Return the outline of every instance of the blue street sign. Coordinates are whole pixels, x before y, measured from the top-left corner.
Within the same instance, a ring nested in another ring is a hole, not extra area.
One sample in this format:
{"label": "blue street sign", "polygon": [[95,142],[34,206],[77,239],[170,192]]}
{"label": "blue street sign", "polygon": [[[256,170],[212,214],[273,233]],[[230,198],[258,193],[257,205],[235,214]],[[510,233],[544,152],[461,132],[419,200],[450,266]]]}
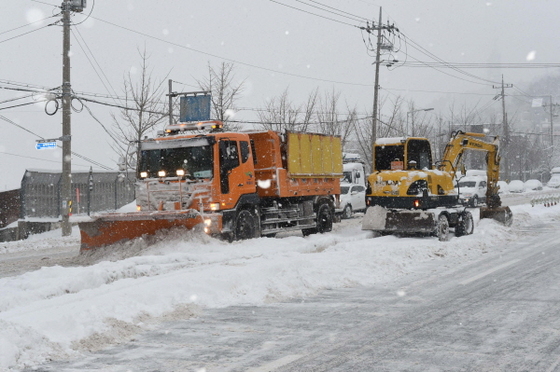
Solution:
{"label": "blue street sign", "polygon": [[57,148],[57,143],[55,142],[38,142],[40,143],[36,143],[35,147],[37,150],[46,149],[52,149]]}

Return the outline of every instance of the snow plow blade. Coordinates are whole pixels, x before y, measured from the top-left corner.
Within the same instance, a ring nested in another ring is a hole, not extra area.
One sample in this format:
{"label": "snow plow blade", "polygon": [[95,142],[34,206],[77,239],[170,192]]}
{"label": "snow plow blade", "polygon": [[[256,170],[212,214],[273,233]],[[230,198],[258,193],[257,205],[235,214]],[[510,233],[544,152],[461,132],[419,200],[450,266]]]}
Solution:
{"label": "snow plow blade", "polygon": [[379,206],[375,206],[367,209],[366,213],[363,219],[362,226],[362,230],[370,230],[379,232],[400,233],[431,233],[435,231],[437,225],[437,221],[434,213],[429,211],[417,210],[388,210]]}
{"label": "snow plow blade", "polygon": [[80,253],[120,242],[131,240],[144,236],[155,235],[158,231],[177,227],[183,227],[187,229],[192,229],[196,226],[203,223],[203,217],[197,210],[187,210],[185,211],[159,212],[109,214],[98,217],[91,221],[79,223],[81,242]]}
{"label": "snow plow blade", "polygon": [[495,208],[481,207],[480,210],[480,218],[490,218],[495,220],[501,223],[506,226],[511,226],[513,220],[513,216],[510,208],[506,206],[507,207],[499,207]]}

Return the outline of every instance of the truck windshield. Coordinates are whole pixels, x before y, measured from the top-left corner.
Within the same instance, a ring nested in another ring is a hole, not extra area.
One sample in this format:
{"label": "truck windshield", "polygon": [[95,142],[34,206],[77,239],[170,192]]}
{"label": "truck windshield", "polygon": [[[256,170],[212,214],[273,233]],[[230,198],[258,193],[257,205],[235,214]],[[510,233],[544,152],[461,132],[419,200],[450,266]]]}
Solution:
{"label": "truck windshield", "polygon": [[150,149],[141,151],[139,168],[138,172],[139,178],[172,177],[183,177],[191,179],[208,179],[213,177],[213,157],[211,144],[204,146],[172,148]]}

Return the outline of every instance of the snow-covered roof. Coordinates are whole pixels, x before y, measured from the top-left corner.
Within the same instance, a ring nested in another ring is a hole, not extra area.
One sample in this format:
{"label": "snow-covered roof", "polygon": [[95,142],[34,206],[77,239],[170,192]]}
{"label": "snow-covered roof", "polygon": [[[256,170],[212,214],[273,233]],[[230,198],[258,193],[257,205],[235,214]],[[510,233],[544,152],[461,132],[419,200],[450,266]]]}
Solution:
{"label": "snow-covered roof", "polygon": [[385,138],[378,138],[375,143],[378,145],[390,145],[399,144],[406,140],[405,137],[389,137]]}

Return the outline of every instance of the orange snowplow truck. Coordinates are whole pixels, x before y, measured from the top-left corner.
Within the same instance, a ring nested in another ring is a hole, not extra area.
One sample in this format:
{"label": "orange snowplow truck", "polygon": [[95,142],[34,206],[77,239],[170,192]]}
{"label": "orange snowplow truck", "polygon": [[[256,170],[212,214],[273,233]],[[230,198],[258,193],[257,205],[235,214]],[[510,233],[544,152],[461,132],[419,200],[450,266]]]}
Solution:
{"label": "orange snowplow truck", "polygon": [[[230,241],[265,236],[273,236],[280,231],[301,230],[304,235],[331,231],[340,192],[340,179],[342,175],[342,150],[340,137],[306,133],[265,131],[245,132],[223,132],[219,121],[191,124],[175,124],[167,127],[164,135],[141,141],[139,165],[137,171],[136,194],[137,212],[116,213],[101,215],[80,224],[81,252],[148,235],[155,235],[158,231],[177,227],[192,228],[202,225],[206,233],[224,238]],[[208,132],[199,131],[206,126],[213,128]],[[198,129],[190,134],[192,128]]]}

